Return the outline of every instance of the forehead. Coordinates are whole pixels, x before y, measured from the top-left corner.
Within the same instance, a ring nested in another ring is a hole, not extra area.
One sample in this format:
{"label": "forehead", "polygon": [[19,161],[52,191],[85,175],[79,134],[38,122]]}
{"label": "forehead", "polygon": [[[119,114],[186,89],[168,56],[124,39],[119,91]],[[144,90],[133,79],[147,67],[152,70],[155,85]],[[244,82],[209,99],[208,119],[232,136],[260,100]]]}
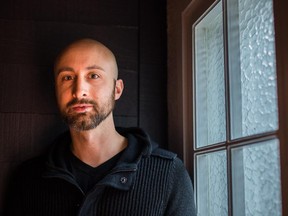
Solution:
{"label": "forehead", "polygon": [[57,71],[58,71],[60,67],[65,67],[70,68],[79,67],[75,70],[80,70],[81,68],[86,67],[93,65],[97,65],[106,70],[108,74],[112,75],[114,79],[118,79],[118,68],[115,56],[110,49],[101,43],[97,41],[88,39],[82,39],[84,40],[77,41],[65,48],[59,55],[55,62],[54,67],[54,75],[57,75]]}
{"label": "forehead", "polygon": [[57,63],[60,64],[64,62],[66,62],[70,60],[73,62],[76,61],[82,61],[87,60],[87,61],[95,59],[93,60],[95,60],[99,59],[107,61],[111,61],[111,57],[109,54],[108,50],[100,46],[94,45],[90,45],[90,46],[86,44],[81,45],[82,44],[78,45],[72,46],[65,50],[60,56]]}
{"label": "forehead", "polygon": [[65,50],[61,54],[58,59],[55,63],[55,76],[57,73],[57,71],[61,70],[62,67],[68,67],[76,69],[74,70],[81,69],[81,67],[87,67],[93,65],[97,65],[105,70],[114,72],[114,67],[116,63],[112,53],[106,48],[100,45],[82,44],[78,44],[69,47]]}

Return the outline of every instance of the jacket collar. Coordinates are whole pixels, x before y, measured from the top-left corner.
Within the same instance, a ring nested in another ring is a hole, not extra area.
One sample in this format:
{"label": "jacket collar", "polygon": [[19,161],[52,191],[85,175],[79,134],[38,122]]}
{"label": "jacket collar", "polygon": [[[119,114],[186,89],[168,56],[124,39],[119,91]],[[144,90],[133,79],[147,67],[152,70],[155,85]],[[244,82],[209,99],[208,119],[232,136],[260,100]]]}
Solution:
{"label": "jacket collar", "polygon": [[[154,149],[157,147],[156,143],[151,141],[149,135],[145,133],[142,129],[138,128],[117,128],[117,131],[128,139],[128,145],[115,167],[111,171],[108,175],[103,178],[96,186],[109,186],[123,190],[129,190],[133,185],[135,178],[138,165],[142,157],[149,157]],[[43,176],[52,178],[56,177],[64,179],[75,185],[80,189],[73,176],[69,171],[69,167],[67,167],[67,164],[63,158],[67,158],[63,155],[70,149],[71,139],[69,132],[65,132],[56,139],[50,150],[47,155],[47,165],[46,163],[47,170]]]}

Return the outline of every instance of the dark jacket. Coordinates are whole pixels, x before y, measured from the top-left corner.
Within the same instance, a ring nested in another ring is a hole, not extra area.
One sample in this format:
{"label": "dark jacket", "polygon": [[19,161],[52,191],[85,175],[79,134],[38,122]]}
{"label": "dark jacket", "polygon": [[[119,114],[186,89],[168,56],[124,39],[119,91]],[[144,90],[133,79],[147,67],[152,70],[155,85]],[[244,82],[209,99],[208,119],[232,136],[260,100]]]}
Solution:
{"label": "dark jacket", "polygon": [[19,168],[11,182],[11,188],[8,194],[7,204],[4,211],[6,216],[29,216],[58,216],[82,215],[88,216],[92,215],[107,216],[157,216],[161,215],[182,216],[195,216],[193,192],[191,181],[182,163],[174,153],[158,148],[142,130],[135,128],[132,129],[119,129],[120,133],[128,138],[128,146],[122,154],[120,159],[114,168],[101,180],[88,193],[84,194],[72,175],[63,159],[63,153],[68,145],[71,143],[69,134],[65,134],[59,137],[47,155],[30,160],[22,164]]}

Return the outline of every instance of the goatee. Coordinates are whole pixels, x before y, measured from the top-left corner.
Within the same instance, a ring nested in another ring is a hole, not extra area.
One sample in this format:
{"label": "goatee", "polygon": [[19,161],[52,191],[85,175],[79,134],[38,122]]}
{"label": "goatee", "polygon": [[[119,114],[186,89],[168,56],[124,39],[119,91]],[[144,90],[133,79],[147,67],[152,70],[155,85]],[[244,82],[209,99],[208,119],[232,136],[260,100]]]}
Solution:
{"label": "goatee", "polygon": [[[114,108],[115,104],[114,93],[107,103],[100,107],[96,102],[92,100],[84,99],[78,100],[80,99],[75,98],[69,102],[66,106],[68,111],[67,112],[63,111],[61,113],[63,119],[65,123],[67,123],[69,127],[74,129],[78,131],[83,131],[90,130],[95,128],[109,116]],[[70,107],[78,104],[89,104],[93,105],[92,107],[92,111],[88,112],[80,113],[74,113],[71,109]]]}

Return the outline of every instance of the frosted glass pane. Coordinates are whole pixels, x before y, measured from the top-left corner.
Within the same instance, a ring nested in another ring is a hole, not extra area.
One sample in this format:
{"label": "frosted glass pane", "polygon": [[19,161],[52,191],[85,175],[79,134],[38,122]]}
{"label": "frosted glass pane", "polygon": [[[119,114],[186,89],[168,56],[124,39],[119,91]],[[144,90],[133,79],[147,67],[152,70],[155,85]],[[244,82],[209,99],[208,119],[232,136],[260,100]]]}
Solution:
{"label": "frosted glass pane", "polygon": [[[277,109],[276,66],[275,58],[273,10],[272,0],[231,0],[229,4],[229,33],[230,37],[229,44],[230,67],[231,81],[230,87],[232,92],[231,96],[232,106],[231,116],[232,122],[232,138],[236,138],[277,130],[278,126]],[[236,58],[240,59],[237,62]],[[239,71],[237,68],[238,63]]]}
{"label": "frosted glass pane", "polygon": [[236,216],[281,216],[281,200],[280,177],[279,151],[278,140],[273,140],[239,148],[232,149],[232,169],[233,201],[233,215]]}
{"label": "frosted glass pane", "polygon": [[219,3],[202,18],[194,28],[195,60],[194,64],[195,68],[195,84],[194,82],[196,93],[195,92],[196,121],[196,147],[200,147],[220,142],[226,140],[225,106],[224,62],[223,45],[223,26],[221,1]]}
{"label": "frosted glass pane", "polygon": [[197,206],[198,216],[213,216],[218,215],[224,216],[228,215],[228,208],[227,183],[227,166],[226,151],[220,151],[196,156],[196,161],[197,165],[196,172],[197,179],[196,184],[196,192]]}

